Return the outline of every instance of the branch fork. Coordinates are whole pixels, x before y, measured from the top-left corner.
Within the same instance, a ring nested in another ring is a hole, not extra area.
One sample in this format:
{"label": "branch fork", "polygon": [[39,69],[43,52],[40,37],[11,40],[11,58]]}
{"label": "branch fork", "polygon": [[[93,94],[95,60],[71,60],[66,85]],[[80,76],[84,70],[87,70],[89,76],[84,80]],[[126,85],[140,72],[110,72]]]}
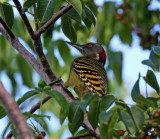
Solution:
{"label": "branch fork", "polygon": [[[40,35],[43,33],[54,23],[63,15],[70,9],[73,7],[71,6],[73,5],[69,4],[57,13],[45,24],[40,28],[38,30],[38,26],[36,26],[36,31],[34,32],[25,13],[22,13],[22,7],[19,1],[17,0],[13,0],[22,19],[27,29],[33,42],[35,50],[41,62],[41,65],[30,52],[26,50],[24,46],[20,43],[6,23],[5,23],[1,17],[0,18],[0,31],[2,34],[12,45],[20,54],[20,55],[24,57],[24,58],[38,73],[47,83],[47,84],[51,85],[52,89],[57,91],[61,93],[65,97],[68,102],[73,102],[75,99],[71,93],[65,88],[63,86],[60,82],[60,79],[56,77],[56,76],[52,71],[48,62],[43,52],[42,45],[40,38]],[[95,138],[99,138],[99,134],[95,132],[89,122],[86,113],[84,117],[84,122],[83,127],[87,129],[89,133],[88,133],[83,136],[87,136],[91,135],[95,137]],[[34,113],[38,108],[39,110],[40,106],[41,102],[39,102],[33,106],[29,112],[32,113]],[[42,104],[43,104],[52,98],[49,96],[47,96],[43,99]],[[8,135],[12,136],[12,135],[11,131]],[[6,30],[8,34],[5,33]]]}

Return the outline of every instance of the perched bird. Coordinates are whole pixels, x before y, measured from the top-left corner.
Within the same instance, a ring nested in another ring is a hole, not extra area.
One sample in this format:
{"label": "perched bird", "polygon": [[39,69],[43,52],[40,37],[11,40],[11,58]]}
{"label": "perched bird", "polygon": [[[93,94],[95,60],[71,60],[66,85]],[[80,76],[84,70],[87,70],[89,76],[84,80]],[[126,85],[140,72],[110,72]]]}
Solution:
{"label": "perched bird", "polygon": [[88,43],[81,45],[65,41],[69,44],[77,49],[81,52],[83,56],[75,59],[74,60],[71,65],[69,78],[68,79],[64,84],[64,85],[66,88],[70,86],[74,89],[80,99],[84,94],[88,93],[93,94],[98,94],[100,98],[101,97],[107,93],[107,74],[104,68],[104,66],[106,62],[106,54],[104,49],[103,48],[103,47],[96,43]]}

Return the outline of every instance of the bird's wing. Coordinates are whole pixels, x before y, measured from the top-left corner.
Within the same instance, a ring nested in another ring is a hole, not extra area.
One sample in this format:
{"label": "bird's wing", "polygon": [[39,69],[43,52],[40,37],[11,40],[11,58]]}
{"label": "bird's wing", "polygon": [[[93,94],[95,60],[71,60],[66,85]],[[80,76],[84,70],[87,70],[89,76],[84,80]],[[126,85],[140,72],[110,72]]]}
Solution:
{"label": "bird's wing", "polygon": [[101,68],[105,69],[101,66],[95,64],[98,64],[93,62],[96,62],[92,59],[87,58],[83,57],[82,57],[80,58],[75,59],[73,63],[72,64],[73,69],[83,82],[84,82],[91,94],[98,94],[101,98],[106,92],[106,85],[105,85],[106,83],[103,78],[103,73],[101,73]]}

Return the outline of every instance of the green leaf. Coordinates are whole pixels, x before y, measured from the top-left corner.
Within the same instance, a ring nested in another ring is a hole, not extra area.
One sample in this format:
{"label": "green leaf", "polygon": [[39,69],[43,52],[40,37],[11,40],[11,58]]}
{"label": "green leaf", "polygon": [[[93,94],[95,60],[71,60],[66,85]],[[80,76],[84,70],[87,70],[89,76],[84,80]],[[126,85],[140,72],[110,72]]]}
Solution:
{"label": "green leaf", "polygon": [[[33,51],[34,53],[35,50],[33,44],[33,43],[27,30],[24,24],[24,23],[21,18],[15,18],[14,20],[14,24],[12,30],[15,34],[17,38],[18,37],[19,37],[24,40]],[[30,21],[32,23],[33,23],[33,19],[32,22]]]}
{"label": "green leaf", "polygon": [[121,110],[118,109],[118,114],[120,115],[120,119],[122,120],[125,125],[125,126],[129,133],[133,134],[135,132],[136,128],[131,116],[127,111]]}
{"label": "green leaf", "polygon": [[139,85],[140,75],[134,86],[131,92],[131,96],[134,102],[135,101],[136,103],[137,99],[137,98],[140,93]]}
{"label": "green leaf", "polygon": [[2,138],[4,139],[5,137],[5,135],[8,129],[12,123],[13,122],[9,121],[3,132]]}
{"label": "green leaf", "polygon": [[109,123],[107,133],[108,131],[107,135],[108,133],[108,138],[112,139],[113,137],[113,133],[115,125],[116,124],[117,124],[119,116],[117,113],[117,111],[115,111],[112,116],[112,117],[109,121]]}
{"label": "green leaf", "polygon": [[83,21],[86,17],[86,15],[85,10],[82,10],[82,14],[81,17]]}
{"label": "green leaf", "polygon": [[110,111],[106,112],[104,111],[100,113],[99,118],[100,122],[106,124],[107,125],[108,124],[110,119],[113,114],[113,111]]}
{"label": "green leaf", "polygon": [[82,4],[80,0],[67,0],[67,2],[71,3],[73,7],[78,13],[81,17],[82,9]]}
{"label": "green leaf", "polygon": [[73,8],[70,9],[70,10],[66,12],[66,15],[74,20],[78,22],[81,22],[81,18],[77,11]]}
{"label": "green leaf", "polygon": [[66,43],[62,40],[59,40],[55,43],[57,43],[57,46],[60,54],[62,58],[66,65],[70,65],[71,61],[71,57],[70,50]]}
{"label": "green leaf", "polygon": [[18,134],[17,134],[15,126],[12,124],[11,125],[12,133],[14,138],[17,139],[18,138]]}
{"label": "green leaf", "polygon": [[64,96],[58,92],[56,91],[46,91],[45,93],[52,97],[56,99],[57,103],[61,106],[60,115],[60,122],[62,125],[64,121],[68,114],[69,105],[66,100]]}
{"label": "green leaf", "polygon": [[[62,75],[60,74],[61,70],[59,69],[63,69],[62,68],[59,63],[59,61],[55,55],[53,55],[53,53],[55,49],[53,46],[54,45],[50,46],[48,52],[46,56],[47,57],[49,64],[50,62],[51,69],[54,69],[55,74],[58,75]],[[55,45],[56,45],[53,41],[52,43]]]}
{"label": "green leaf", "polygon": [[23,10],[27,10],[27,9],[37,2],[37,0],[28,0],[24,2],[23,6]]}
{"label": "green leaf", "polygon": [[28,112],[26,112],[22,114],[24,115],[26,119],[32,118],[42,126],[42,127],[45,126],[46,122],[45,124],[44,118],[48,118],[50,120],[51,117],[47,115],[42,115],[32,114]]}
{"label": "green leaf", "polygon": [[158,95],[159,93],[159,87],[155,74],[152,72],[154,71],[148,70],[147,75],[148,76],[142,78],[147,82],[145,83],[147,83],[153,88],[157,91]]}
{"label": "green leaf", "polygon": [[68,114],[69,110],[69,104],[68,104],[66,105],[64,106],[66,107],[61,108],[60,113],[60,121],[61,125],[62,125]]}
{"label": "green leaf", "polygon": [[39,114],[32,114],[28,112],[24,112],[26,113],[22,113],[28,118],[33,117],[34,118],[35,117],[44,118],[48,118],[50,120],[51,117],[47,115]]}
{"label": "green leaf", "polygon": [[108,96],[104,96],[101,101],[100,106],[100,112],[105,111],[112,105],[116,98],[112,95],[106,95]]}
{"label": "green leaf", "polygon": [[8,0],[1,0],[1,3],[8,2]]}
{"label": "green leaf", "polygon": [[50,90],[52,91],[46,91],[45,93],[54,98],[55,98],[58,103],[62,108],[66,106],[64,105],[67,105],[67,102],[64,96],[58,92],[56,91]]}
{"label": "green leaf", "polygon": [[85,13],[87,17],[93,24],[95,27],[96,21],[95,17],[92,11],[87,7],[85,7]]}
{"label": "green leaf", "polygon": [[23,102],[29,98],[30,98],[35,95],[39,94],[40,93],[36,90],[31,90],[33,91],[30,91],[24,94],[23,97],[19,98],[17,102],[18,106],[19,105]]}
{"label": "green leaf", "polygon": [[70,18],[65,15],[64,14],[61,18],[61,22],[62,28],[63,33],[73,42],[76,42],[77,40],[77,36],[76,31],[74,27]]}
{"label": "green leaf", "polygon": [[50,47],[52,47],[52,49],[56,48],[52,46],[55,46],[55,41],[54,44],[52,40],[53,34],[53,30],[57,29],[58,27],[55,28],[54,26],[50,26],[43,34],[44,47],[47,49],[48,52]]}
{"label": "green leaf", "polygon": [[153,52],[153,49],[150,54],[149,58],[156,67],[158,70],[156,71],[159,71],[160,63],[160,57],[156,54]]}
{"label": "green leaf", "polygon": [[[9,73],[13,75],[15,70],[14,71],[15,67],[12,67],[10,66],[15,56],[15,49],[12,47],[11,47],[9,43],[5,37],[1,35],[0,38],[0,71],[1,71],[5,70],[7,73],[8,76],[8,70],[11,72]],[[7,57],[7,58],[4,57],[8,56]]]}
{"label": "green leaf", "polygon": [[84,115],[83,111],[80,107],[80,101],[78,100],[76,100],[72,103],[71,104],[69,110],[68,118],[69,122],[69,129],[72,134],[74,134],[76,132],[83,122]]}
{"label": "green leaf", "polygon": [[14,21],[14,15],[12,6],[9,5],[11,4],[5,3],[0,3],[0,15],[4,20],[10,28],[12,28]]}
{"label": "green leaf", "polygon": [[92,22],[86,17],[87,18],[83,18],[85,19],[83,20],[88,29],[90,29],[92,24]]}
{"label": "green leaf", "polygon": [[32,69],[30,65],[25,61],[27,60],[25,60],[19,55],[18,54],[16,58],[17,64],[19,69],[23,80],[23,84],[26,85],[31,88],[33,87],[32,76]]}
{"label": "green leaf", "polygon": [[112,107],[112,109],[111,109],[107,112],[105,111],[101,112],[99,116],[100,126],[100,136],[101,138],[105,138],[105,137],[109,139],[112,139],[114,135],[114,129],[115,131],[114,127],[115,129],[115,124],[117,124],[119,117],[118,112],[117,114],[117,109],[122,110],[120,109],[124,109],[123,106],[119,105],[115,105],[117,106]]}
{"label": "green leaf", "polygon": [[55,6],[56,4],[56,0],[44,0],[46,1],[42,0],[37,0],[37,16],[40,22],[43,23],[47,22],[53,15]]}
{"label": "green leaf", "polygon": [[99,116],[100,124],[100,138],[105,139],[109,138],[108,137],[108,131],[107,133],[108,129],[109,122],[113,114],[113,112],[111,111],[107,112],[108,113],[104,112],[101,112]]}
{"label": "green leaf", "polygon": [[122,25],[122,23],[119,27],[120,29],[118,33],[118,34],[120,38],[123,43],[127,43],[127,44],[131,45],[132,41],[132,35],[131,28],[131,24],[128,24]]}
{"label": "green leaf", "polygon": [[96,95],[89,94],[85,94],[81,99],[81,105],[80,106],[82,110],[86,110],[86,108],[90,103],[91,102],[98,99],[99,97],[96,93]]}
{"label": "green leaf", "polygon": [[152,103],[149,102],[151,101],[146,100],[148,99],[143,96],[139,94],[137,94],[137,100],[136,100],[138,107],[139,107],[144,110],[146,110],[150,107],[153,107]]}
{"label": "green leaf", "polygon": [[42,89],[46,86],[47,86],[46,82],[42,79],[40,80],[39,80],[38,84],[38,88],[41,89]]}
{"label": "green leaf", "polygon": [[100,106],[100,100],[98,99],[93,101],[92,101],[89,106],[88,119],[94,130],[95,129],[96,129],[98,125],[99,120]]}
{"label": "green leaf", "polygon": [[0,119],[1,119],[7,115],[7,114],[3,106],[0,104]]}
{"label": "green leaf", "polygon": [[105,123],[100,123],[100,138],[104,139],[108,139],[108,135],[106,131],[107,129],[108,131],[108,125],[104,124]]}
{"label": "green leaf", "polygon": [[159,70],[158,67],[155,66],[153,62],[152,64],[152,62],[149,58],[149,60],[144,60],[143,59],[142,64],[147,65],[153,69],[153,70],[158,71]]}
{"label": "green leaf", "polygon": [[136,126],[139,131],[144,124],[145,120],[145,118],[144,111],[138,107],[136,106],[134,106],[130,108],[131,113]]}
{"label": "green leaf", "polygon": [[[9,67],[6,69],[6,73],[9,78],[10,78],[12,85],[12,95],[14,98],[17,92],[16,91],[17,87],[17,83],[14,75],[15,72],[13,67]],[[7,56],[7,58],[8,58],[8,57]]]}
{"label": "green leaf", "polygon": [[110,49],[108,52],[108,56],[109,66],[113,71],[115,76],[118,83],[121,84],[122,80],[122,65],[123,57],[122,52],[112,52]]}
{"label": "green leaf", "polygon": [[156,55],[160,56],[160,47],[155,47],[153,50],[153,51]]}
{"label": "green leaf", "polygon": [[153,108],[158,108],[157,101],[158,103],[158,98],[153,97],[149,97],[147,98],[146,99],[147,103],[149,103],[149,106]]}

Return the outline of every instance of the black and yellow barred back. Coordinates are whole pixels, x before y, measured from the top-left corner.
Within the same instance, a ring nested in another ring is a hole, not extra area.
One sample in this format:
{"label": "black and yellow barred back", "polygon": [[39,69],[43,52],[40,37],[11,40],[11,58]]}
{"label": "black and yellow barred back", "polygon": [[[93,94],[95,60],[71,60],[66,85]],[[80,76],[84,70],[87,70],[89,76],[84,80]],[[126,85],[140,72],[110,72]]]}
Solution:
{"label": "black and yellow barred back", "polygon": [[107,93],[107,75],[105,70],[102,64],[97,60],[91,58],[85,57],[77,57],[72,63],[71,67],[79,77],[81,80],[85,85],[89,92],[87,92],[93,94],[97,94],[101,97]]}

